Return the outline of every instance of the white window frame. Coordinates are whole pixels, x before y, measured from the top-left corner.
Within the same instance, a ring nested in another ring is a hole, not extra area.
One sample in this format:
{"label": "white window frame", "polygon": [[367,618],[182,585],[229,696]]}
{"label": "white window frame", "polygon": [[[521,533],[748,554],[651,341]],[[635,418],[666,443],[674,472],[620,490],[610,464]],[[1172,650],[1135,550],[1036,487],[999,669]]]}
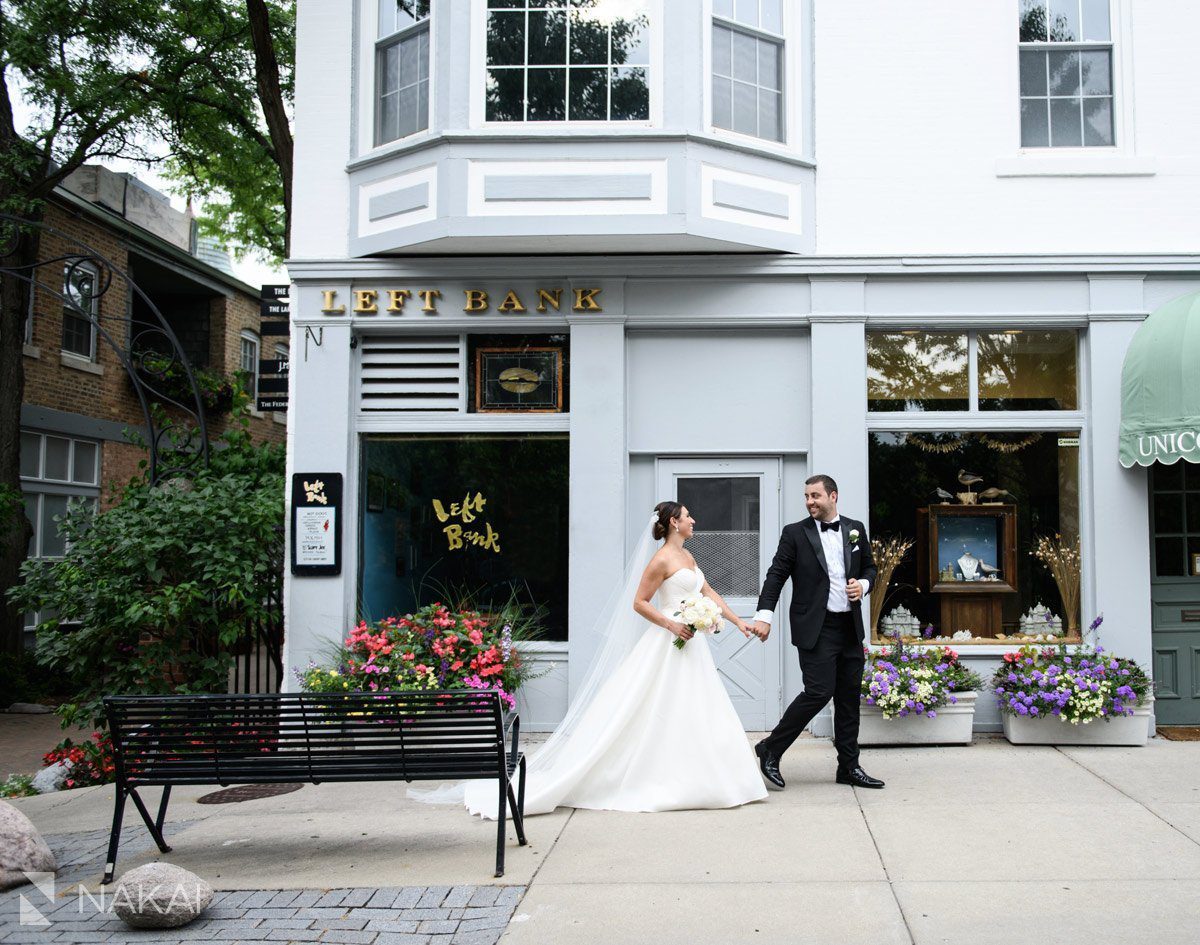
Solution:
{"label": "white window frame", "polygon": [[[354,40],[356,66],[353,73],[354,100],[356,104],[352,133],[352,159],[369,154],[402,151],[430,137],[437,123],[436,109],[438,69],[436,54],[442,6],[441,0],[431,0],[431,10],[426,27],[429,31],[429,101],[428,124],[426,128],[385,143],[377,144],[378,91],[376,49],[381,40],[379,36],[379,0],[357,0],[356,33]],[[384,37],[383,42],[392,37]]]}
{"label": "white window frame", "polygon": [[469,123],[472,130],[489,131],[502,135],[510,135],[515,132],[548,135],[561,134],[564,130],[601,133],[619,133],[624,129],[635,130],[663,127],[663,83],[664,61],[663,46],[664,0],[648,0],[650,14],[648,82],[649,108],[647,120],[525,121],[506,122],[486,120],[486,96],[487,0],[471,0],[470,87]]}
{"label": "white window frame", "polygon": [[[257,411],[256,405],[258,396],[259,368],[258,362],[261,357],[262,345],[259,335],[251,329],[244,329],[240,332],[239,357],[238,367],[240,371],[251,375],[252,384],[248,392],[252,398],[251,409]],[[254,347],[251,370],[247,371],[242,362],[243,347],[247,343],[251,343]]]}
{"label": "white window frame", "polygon": [[[803,141],[801,102],[803,97],[799,85],[802,74],[800,3],[783,0],[783,33],[779,35],[718,16],[714,12],[712,0],[703,0],[703,46],[704,124],[707,133],[716,138],[777,153],[791,153],[801,149]],[[713,24],[727,25],[732,29],[775,41],[782,40],[782,103],[781,118],[784,123],[783,140],[776,141],[717,127],[713,124],[713,104],[712,83],[714,62],[712,44]]]}
{"label": "white window frame", "polygon": [[[69,287],[66,280],[72,268],[91,273],[94,288],[99,286],[100,275],[96,266],[86,262],[65,265],[63,272],[63,293],[62,308],[64,320],[69,315],[81,319],[85,316],[78,316],[72,311],[68,311],[69,303]],[[87,355],[66,349],[63,345],[62,329],[60,332],[59,343],[62,353],[67,356],[94,363],[97,359],[97,329],[94,321],[89,319],[89,351]],[[99,296],[94,293],[90,299],[92,320],[97,318],[99,311]],[[32,310],[28,322],[32,326]]]}
{"label": "white window frame", "polygon": [[[409,25],[384,36],[379,36],[379,2],[373,4],[374,12],[374,28],[370,34],[373,38],[371,58],[371,126],[370,139],[372,148],[380,148],[400,142],[407,142],[428,132],[433,120],[434,57],[433,34],[434,9],[435,3],[431,2],[429,15],[426,19]],[[382,122],[380,54],[387,48],[401,43],[424,32],[428,36],[429,54],[427,85],[427,110],[425,127],[384,141],[381,136]]]}

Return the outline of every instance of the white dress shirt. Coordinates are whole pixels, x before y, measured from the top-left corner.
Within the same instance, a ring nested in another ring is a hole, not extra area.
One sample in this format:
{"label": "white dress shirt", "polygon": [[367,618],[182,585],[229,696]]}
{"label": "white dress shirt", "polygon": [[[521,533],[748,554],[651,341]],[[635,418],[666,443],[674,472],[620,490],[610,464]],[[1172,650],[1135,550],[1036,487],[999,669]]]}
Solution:
{"label": "white dress shirt", "polygon": [[[829,523],[839,525],[838,529],[822,529],[820,521],[816,522],[826,563],[826,567],[829,580],[829,591],[826,608],[828,612],[842,613],[849,612],[851,608],[846,587],[846,574],[844,554],[844,539],[840,524],[840,516]],[[774,611],[761,610],[755,613],[755,619],[771,625]],[[864,596],[868,591],[870,586],[869,581],[860,578],[859,582],[862,587]]]}

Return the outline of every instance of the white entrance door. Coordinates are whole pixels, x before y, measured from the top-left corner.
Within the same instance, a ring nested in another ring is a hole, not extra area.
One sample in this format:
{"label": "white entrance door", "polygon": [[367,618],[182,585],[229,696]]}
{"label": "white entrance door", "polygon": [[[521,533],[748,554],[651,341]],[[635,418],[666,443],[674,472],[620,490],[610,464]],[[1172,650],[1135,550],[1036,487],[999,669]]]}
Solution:
{"label": "white entrance door", "polygon": [[[780,531],[779,490],[780,463],[777,458],[660,459],[657,463],[657,487],[660,498],[674,499],[686,506],[696,522],[695,536],[686,543],[710,584],[739,616],[752,619],[764,575],[776,547]],[[752,637],[748,640],[729,624],[720,634],[709,638],[718,671],[747,731],[768,730],[779,719],[781,691],[780,634],[773,634],[765,644]]]}

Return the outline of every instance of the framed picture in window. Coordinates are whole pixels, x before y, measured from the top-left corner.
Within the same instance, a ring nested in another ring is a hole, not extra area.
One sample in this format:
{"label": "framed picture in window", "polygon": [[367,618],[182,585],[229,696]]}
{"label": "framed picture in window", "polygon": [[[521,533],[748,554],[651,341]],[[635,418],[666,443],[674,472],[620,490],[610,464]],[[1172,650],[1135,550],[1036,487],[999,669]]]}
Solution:
{"label": "framed picture in window", "polygon": [[476,350],[475,410],[479,412],[505,412],[548,413],[561,412],[563,408],[563,350],[558,347],[481,347]]}
{"label": "framed picture in window", "polygon": [[936,593],[984,593],[1013,592],[1017,587],[1016,510],[1014,505],[969,506],[965,505],[935,505],[920,511],[919,520],[924,519],[925,541],[919,541],[929,589]]}
{"label": "framed picture in window", "polygon": [[1191,553],[1191,574],[1194,576],[1200,576],[1200,553]]}
{"label": "framed picture in window", "polygon": [[370,473],[367,477],[367,511],[372,512],[382,512],[386,506],[387,490],[387,480],[382,474]]}

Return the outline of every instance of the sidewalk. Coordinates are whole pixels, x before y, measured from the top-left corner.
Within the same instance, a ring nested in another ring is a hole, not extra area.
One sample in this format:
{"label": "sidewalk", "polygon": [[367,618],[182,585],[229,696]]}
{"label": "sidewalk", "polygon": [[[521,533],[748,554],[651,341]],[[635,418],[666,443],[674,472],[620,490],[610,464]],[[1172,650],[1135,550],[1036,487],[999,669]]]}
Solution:
{"label": "sidewalk", "polygon": [[[510,829],[506,877],[493,880],[494,826],[455,810],[408,803],[403,784],[311,785],[281,797],[224,805],[198,805],[195,798],[216,788],[176,789],[165,832],[174,850],[163,858],[192,870],[227,892],[214,912],[171,938],[131,932],[105,916],[72,916],[30,936],[16,925],[16,891],[0,895],[0,942],[249,940],[481,945],[503,932],[502,945],[595,943],[892,943],[997,945],[1036,940],[1063,943],[1107,941],[1117,934],[1162,945],[1193,945],[1200,936],[1200,743],[1154,741],[1144,749],[1015,748],[998,738],[982,738],[969,747],[867,750],[864,767],[889,783],[884,791],[860,791],[833,784],[833,751],[827,741],[804,738],[783,759],[787,790],[737,810],[638,814],[563,810],[527,821],[530,846],[519,848]],[[80,863],[59,880],[60,906],[67,881],[98,882],[113,790],[107,787],[15,800],[59,850],[71,846]],[[159,856],[130,808],[117,873]]]}

